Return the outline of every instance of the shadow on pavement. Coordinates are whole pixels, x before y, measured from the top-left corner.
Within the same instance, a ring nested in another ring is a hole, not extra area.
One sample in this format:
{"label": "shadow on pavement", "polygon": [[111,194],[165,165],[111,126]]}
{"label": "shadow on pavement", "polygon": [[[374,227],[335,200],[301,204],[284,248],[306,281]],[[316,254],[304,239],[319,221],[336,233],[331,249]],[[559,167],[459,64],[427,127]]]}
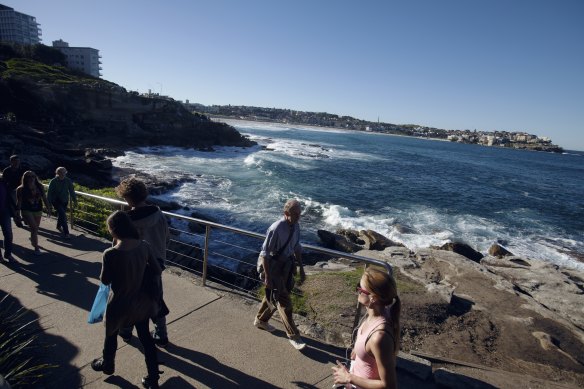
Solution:
{"label": "shadow on pavement", "polygon": [[19,300],[10,294],[0,289],[0,299],[8,295],[3,304],[12,311],[16,311],[20,309],[28,310],[23,319],[23,324],[32,321],[31,328],[34,334],[38,334],[38,339],[34,342],[33,361],[29,366],[33,366],[37,364],[48,364],[57,365],[57,367],[42,371],[46,374],[40,380],[33,387],[53,388],[76,388],[81,386],[81,378],[78,368],[74,366],[70,363],[74,357],[80,351],[77,347],[70,343],[63,337],[47,334],[44,329],[39,324],[39,316],[34,310],[29,310],[21,304]]}
{"label": "shadow on pavement", "polygon": [[[159,353],[161,362],[182,374],[191,378],[210,388],[264,388],[269,389],[278,387],[260,379],[246,374],[229,366],[225,365],[218,361],[212,356],[175,345],[170,345],[165,353]],[[167,388],[166,383],[161,387]],[[161,370],[164,370],[164,366],[161,366]],[[161,378],[165,378],[162,374]]]}
{"label": "shadow on pavement", "polygon": [[37,293],[46,295],[58,300],[63,301],[87,311],[91,309],[97,288],[89,279],[98,279],[101,268],[101,263],[93,263],[67,256],[55,251],[48,251],[37,257],[31,249],[19,248],[20,258],[26,258],[27,262],[21,261],[15,265],[11,265],[11,269],[35,282]]}

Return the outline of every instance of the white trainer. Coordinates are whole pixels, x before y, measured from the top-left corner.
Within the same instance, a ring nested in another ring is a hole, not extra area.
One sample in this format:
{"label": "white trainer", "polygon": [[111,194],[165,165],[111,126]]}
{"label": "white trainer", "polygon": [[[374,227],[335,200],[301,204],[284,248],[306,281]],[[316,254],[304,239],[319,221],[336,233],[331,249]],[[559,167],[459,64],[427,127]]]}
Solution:
{"label": "white trainer", "polygon": [[271,332],[275,331],[276,328],[267,322],[260,321],[259,319],[255,318],[253,323],[256,328],[261,329],[266,331]]}
{"label": "white trainer", "polygon": [[296,336],[292,338],[289,338],[289,341],[295,349],[300,350],[302,350],[306,345],[303,341],[300,336]]}

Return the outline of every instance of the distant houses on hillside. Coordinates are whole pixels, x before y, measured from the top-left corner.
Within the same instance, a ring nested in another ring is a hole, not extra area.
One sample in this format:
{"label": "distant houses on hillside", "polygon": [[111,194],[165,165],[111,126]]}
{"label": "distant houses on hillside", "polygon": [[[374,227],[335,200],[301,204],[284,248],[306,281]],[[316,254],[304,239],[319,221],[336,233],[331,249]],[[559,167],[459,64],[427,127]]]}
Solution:
{"label": "distant houses on hillside", "polygon": [[[30,45],[41,44],[41,32],[40,25],[34,16],[27,15],[16,11],[13,8],[0,4],[0,42],[22,45]],[[67,63],[63,64],[67,67],[98,78],[101,76],[101,65],[99,52],[97,49],[86,47],[71,47],[67,42],[60,40],[54,41],[52,46],[60,51],[65,55]]]}
{"label": "distant houses on hillside", "polygon": [[298,124],[325,127],[343,128],[352,130],[409,136],[433,139],[449,140],[453,142],[484,145],[553,152],[563,152],[562,148],[553,144],[549,137],[540,137],[524,132],[461,130],[449,130],[409,124],[399,125],[379,122],[371,122],[347,116],[340,116],[333,114],[317,112],[307,112],[285,109],[243,106],[220,105],[207,106],[196,103],[187,102],[183,104],[189,110],[218,117],[275,122],[287,124]]}

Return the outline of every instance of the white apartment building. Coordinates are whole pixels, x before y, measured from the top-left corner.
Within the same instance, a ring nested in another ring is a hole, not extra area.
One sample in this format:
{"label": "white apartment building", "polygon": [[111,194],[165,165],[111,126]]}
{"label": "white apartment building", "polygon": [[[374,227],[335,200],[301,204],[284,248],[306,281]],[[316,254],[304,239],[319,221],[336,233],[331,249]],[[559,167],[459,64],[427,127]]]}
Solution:
{"label": "white apartment building", "polygon": [[0,42],[7,42],[21,44],[31,45],[40,43],[41,39],[41,33],[40,24],[36,23],[36,18],[16,11],[12,8],[0,4]]}
{"label": "white apartment building", "polygon": [[78,70],[95,77],[100,77],[101,66],[99,50],[87,47],[70,47],[69,44],[61,39],[52,42],[52,46],[62,52],[66,57],[68,68]]}

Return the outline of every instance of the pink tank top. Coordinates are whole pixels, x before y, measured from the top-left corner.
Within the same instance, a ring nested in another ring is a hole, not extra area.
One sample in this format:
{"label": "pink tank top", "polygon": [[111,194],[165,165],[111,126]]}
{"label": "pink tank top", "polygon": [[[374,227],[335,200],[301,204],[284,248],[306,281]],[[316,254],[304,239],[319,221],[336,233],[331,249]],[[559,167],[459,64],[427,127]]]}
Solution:
{"label": "pink tank top", "polygon": [[361,332],[365,323],[362,324],[358,331],[354,349],[355,351],[355,359],[352,365],[352,373],[357,376],[370,379],[380,379],[375,358],[366,351],[366,342],[370,334],[376,330],[380,330],[384,323],[388,322],[389,313],[388,309],[386,316],[381,316],[371,321],[370,325],[366,333]]}

